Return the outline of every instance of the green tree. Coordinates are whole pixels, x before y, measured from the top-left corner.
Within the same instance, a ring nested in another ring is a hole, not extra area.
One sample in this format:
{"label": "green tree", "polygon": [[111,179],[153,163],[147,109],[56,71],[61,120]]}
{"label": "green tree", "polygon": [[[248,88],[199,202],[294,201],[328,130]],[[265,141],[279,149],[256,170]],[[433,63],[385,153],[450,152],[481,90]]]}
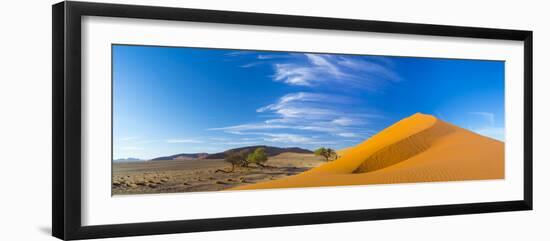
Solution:
{"label": "green tree", "polygon": [[246,159],[247,163],[253,163],[259,166],[264,167],[265,167],[264,163],[268,160],[268,158],[264,148],[258,148],[248,155]]}
{"label": "green tree", "polygon": [[329,148],[322,147],[315,150],[314,153],[316,155],[324,157],[326,161],[330,161],[335,160],[339,157],[338,156],[337,154],[333,149]]}

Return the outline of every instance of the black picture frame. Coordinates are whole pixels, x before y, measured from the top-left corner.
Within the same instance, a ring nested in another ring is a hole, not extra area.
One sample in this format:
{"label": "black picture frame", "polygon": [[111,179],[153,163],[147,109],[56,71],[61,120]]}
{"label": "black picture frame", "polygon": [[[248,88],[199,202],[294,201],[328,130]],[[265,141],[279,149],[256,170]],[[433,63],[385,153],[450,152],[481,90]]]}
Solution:
{"label": "black picture frame", "polygon": [[[533,106],[532,97],[533,35],[532,31],[451,26],[344,19],[238,12],[160,7],[65,1],[52,6],[53,39],[52,46],[53,112],[52,189],[52,235],[64,240],[192,232],[252,228],[375,220],[512,211],[532,210],[533,204],[532,173],[532,128]],[[509,201],[409,207],[291,214],[156,222],[141,222],[136,219],[136,223],[92,226],[82,226],[81,221],[81,84],[81,20],[82,16],[95,16],[221,23],[267,26],[275,26],[335,30],[363,31],[370,32],[459,37],[524,41],[524,192],[523,199]]]}

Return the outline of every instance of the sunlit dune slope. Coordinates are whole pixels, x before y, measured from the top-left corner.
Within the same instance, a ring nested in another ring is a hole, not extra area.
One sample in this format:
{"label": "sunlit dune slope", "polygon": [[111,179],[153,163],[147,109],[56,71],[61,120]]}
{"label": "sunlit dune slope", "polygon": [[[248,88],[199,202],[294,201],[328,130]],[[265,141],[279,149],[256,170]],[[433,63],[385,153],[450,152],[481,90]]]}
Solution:
{"label": "sunlit dune slope", "polygon": [[282,179],[250,185],[241,186],[234,189],[249,189],[326,186],[374,184],[421,182],[469,180],[492,179],[504,179],[504,143],[469,131],[437,119],[433,116],[417,113],[396,123],[356,146],[338,152],[341,158],[300,174]]}

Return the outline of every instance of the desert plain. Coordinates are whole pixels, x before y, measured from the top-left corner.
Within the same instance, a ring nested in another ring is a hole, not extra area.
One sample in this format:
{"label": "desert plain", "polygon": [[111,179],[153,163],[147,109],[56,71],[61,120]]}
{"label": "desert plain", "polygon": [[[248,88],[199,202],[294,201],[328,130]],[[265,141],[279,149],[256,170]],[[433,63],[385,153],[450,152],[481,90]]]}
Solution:
{"label": "desert plain", "polygon": [[326,163],[322,157],[309,154],[285,152],[269,158],[264,167],[253,165],[247,167],[237,168],[232,172],[227,172],[231,169],[229,164],[222,159],[168,160],[163,160],[117,163],[113,163],[113,180],[112,195],[134,194],[188,192],[209,191],[218,191],[251,184],[279,179],[298,174]]}

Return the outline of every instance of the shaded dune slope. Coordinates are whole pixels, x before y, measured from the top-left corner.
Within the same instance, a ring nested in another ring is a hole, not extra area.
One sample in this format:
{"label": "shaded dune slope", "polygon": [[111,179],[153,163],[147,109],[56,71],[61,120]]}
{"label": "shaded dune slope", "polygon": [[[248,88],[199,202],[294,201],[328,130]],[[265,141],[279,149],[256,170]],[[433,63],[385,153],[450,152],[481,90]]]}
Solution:
{"label": "shaded dune slope", "polygon": [[248,189],[325,186],[376,184],[467,180],[494,179],[504,179],[504,143],[469,131],[437,119],[433,116],[417,113],[396,123],[356,146],[348,148],[340,153],[341,157],[337,160],[312,169],[301,174],[273,181],[238,187],[234,189]]}
{"label": "shaded dune slope", "polygon": [[457,129],[440,121],[436,120],[430,127],[402,139],[377,151],[365,159],[354,171],[354,173],[364,173],[373,171],[394,165],[398,163],[406,160],[428,150],[431,147],[439,140]]}

